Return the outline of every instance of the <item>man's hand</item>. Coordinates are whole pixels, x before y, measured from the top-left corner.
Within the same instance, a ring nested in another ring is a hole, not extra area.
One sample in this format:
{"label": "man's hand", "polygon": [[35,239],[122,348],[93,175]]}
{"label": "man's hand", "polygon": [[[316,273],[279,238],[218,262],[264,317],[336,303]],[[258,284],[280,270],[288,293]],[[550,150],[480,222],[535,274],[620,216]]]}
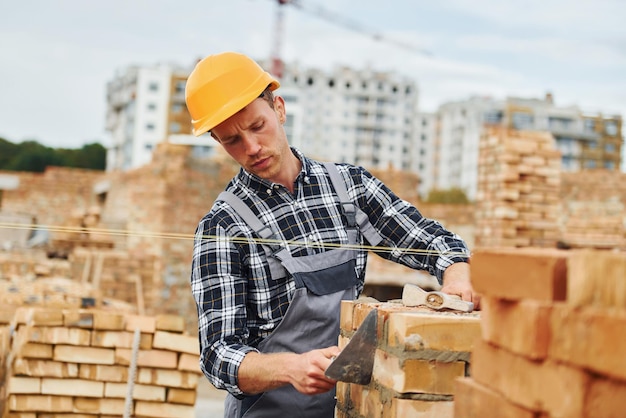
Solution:
{"label": "man's hand", "polygon": [[332,389],[337,382],[326,377],[324,373],[332,361],[332,359],[338,355],[340,351],[338,347],[334,346],[319,350],[315,350],[299,355],[290,375],[290,382],[300,393],[312,395],[324,393]]}
{"label": "man's hand", "polygon": [[480,295],[474,292],[470,278],[470,268],[468,263],[454,263],[445,270],[443,277],[443,283],[441,291],[448,294],[460,296],[462,300],[468,301],[474,303],[474,309],[480,309]]}
{"label": "man's hand", "polygon": [[289,384],[293,385],[295,389],[304,394],[313,395],[328,392],[336,385],[336,381],[326,377],[324,373],[334,357],[340,353],[340,349],[335,346],[314,350],[302,354],[288,353],[263,353],[251,352],[246,355],[240,366],[238,376],[238,386],[244,393],[251,394],[259,393],[270,390]]}

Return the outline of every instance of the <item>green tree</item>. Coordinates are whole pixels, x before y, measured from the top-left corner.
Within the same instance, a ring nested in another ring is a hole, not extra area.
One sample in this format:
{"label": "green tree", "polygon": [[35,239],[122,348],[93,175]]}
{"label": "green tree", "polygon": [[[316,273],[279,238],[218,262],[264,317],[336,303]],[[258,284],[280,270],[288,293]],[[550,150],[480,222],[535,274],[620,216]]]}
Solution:
{"label": "green tree", "polygon": [[3,169],[7,167],[9,163],[14,157],[18,151],[18,146],[9,141],[5,139],[0,137],[0,169]]}
{"label": "green tree", "polygon": [[62,157],[53,149],[42,145],[34,141],[27,141],[18,145],[18,153],[8,164],[7,169],[17,171],[43,172],[47,166],[52,165],[57,166],[62,164]]}
{"label": "green tree", "polygon": [[462,189],[457,187],[454,187],[449,189],[431,189],[428,194],[426,202],[431,203],[458,204],[465,204],[470,203],[465,193]]}
{"label": "green tree", "polygon": [[52,166],[69,167],[100,170],[104,170],[106,166],[106,150],[101,144],[97,143],[86,144],[81,149],[69,149],[63,148],[57,149],[44,146],[35,141],[26,141],[19,144],[15,144],[5,139],[0,138],[0,169],[5,170],[21,171],[44,172],[47,166]]}

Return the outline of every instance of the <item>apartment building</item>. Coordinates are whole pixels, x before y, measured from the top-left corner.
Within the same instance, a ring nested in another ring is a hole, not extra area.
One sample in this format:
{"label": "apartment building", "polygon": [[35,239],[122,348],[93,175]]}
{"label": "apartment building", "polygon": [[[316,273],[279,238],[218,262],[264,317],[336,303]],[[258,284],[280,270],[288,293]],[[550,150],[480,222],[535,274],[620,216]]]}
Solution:
{"label": "apartment building", "polygon": [[568,172],[600,168],[619,171],[623,144],[622,129],[622,119],[620,115],[587,114],[577,106],[556,106],[552,94],[548,94],[542,99],[510,97],[504,100],[497,100],[487,97],[473,97],[468,100],[443,104],[437,111],[437,130],[435,134],[432,158],[434,168],[425,178],[432,187],[443,189],[454,187],[461,187],[472,200],[476,197],[479,142],[485,125],[499,125],[518,130],[545,131],[550,132],[555,139],[556,146],[562,153],[561,162],[562,170]]}
{"label": "apartment building", "polygon": [[186,80],[191,68],[180,67],[174,64],[158,64],[153,66],[131,66],[117,73],[107,85],[107,103],[106,128],[111,134],[110,145],[107,151],[107,171],[118,170],[125,171],[143,166],[151,161],[153,151],[158,143],[167,142],[187,144],[193,146],[199,156],[212,154],[214,146],[213,142],[209,137],[198,138],[192,137],[189,112],[186,107],[184,94]]}

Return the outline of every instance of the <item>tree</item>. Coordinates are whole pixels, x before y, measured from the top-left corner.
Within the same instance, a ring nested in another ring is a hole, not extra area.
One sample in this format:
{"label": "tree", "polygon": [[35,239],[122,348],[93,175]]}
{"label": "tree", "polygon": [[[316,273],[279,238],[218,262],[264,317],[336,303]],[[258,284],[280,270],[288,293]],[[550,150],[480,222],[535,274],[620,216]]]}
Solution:
{"label": "tree", "polygon": [[449,189],[431,189],[428,194],[426,201],[428,203],[460,204],[466,204],[470,202],[462,188],[454,187]]}
{"label": "tree", "polygon": [[97,143],[86,144],[81,149],[68,149],[64,148],[56,149],[44,146],[33,140],[15,144],[0,137],[0,170],[43,172],[49,166],[69,167],[100,170],[106,169],[106,150],[101,144]]}

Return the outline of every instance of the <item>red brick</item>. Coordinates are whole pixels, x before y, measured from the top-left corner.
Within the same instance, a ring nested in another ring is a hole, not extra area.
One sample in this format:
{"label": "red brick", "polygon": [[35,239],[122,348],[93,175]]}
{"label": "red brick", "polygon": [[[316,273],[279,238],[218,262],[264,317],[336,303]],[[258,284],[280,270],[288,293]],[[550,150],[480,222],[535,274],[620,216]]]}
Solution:
{"label": "red brick", "polygon": [[406,399],[392,398],[390,403],[386,403],[382,418],[454,418],[454,401],[433,401],[413,399]]}
{"label": "red brick", "polygon": [[396,312],[389,315],[386,325],[387,344],[391,347],[395,347],[405,351],[420,350],[425,349],[446,351],[467,352],[471,351],[474,341],[480,337],[480,319],[478,315],[423,312]]}
{"label": "red brick", "polygon": [[464,376],[465,370],[465,362],[460,361],[452,362],[442,362],[401,358],[381,350],[376,350],[373,377],[378,384],[400,393],[454,394],[454,382],[456,378]]}
{"label": "red brick", "polygon": [[498,393],[476,382],[470,378],[461,378],[456,381],[454,400],[454,418],[484,418],[492,416],[496,410],[498,418],[535,418],[535,413],[512,403]]}
{"label": "red brick", "polygon": [[475,291],[487,297],[493,297],[512,300],[531,299],[550,301],[560,301],[565,300],[567,287],[567,258],[572,254],[565,250],[529,248],[516,248],[514,249],[478,249],[473,252],[471,262],[471,273],[472,281]]}
{"label": "red brick", "polygon": [[603,307],[611,307],[626,308],[626,259],[626,253],[622,253],[597,250],[577,250],[568,260],[568,302],[573,305],[580,306],[593,305]]}
{"label": "red brick", "polygon": [[532,359],[542,359],[546,358],[550,341],[550,323],[551,303],[532,300],[514,301],[485,297],[481,301],[482,306],[481,327],[483,339],[508,350]]}
{"label": "red brick", "polygon": [[549,354],[553,358],[595,371],[602,374],[619,379],[626,380],[626,363],[624,355],[626,351],[626,311],[619,311],[614,309],[593,307],[577,308],[562,304],[555,304],[551,318],[552,341]]}
{"label": "red brick", "polygon": [[535,412],[544,411],[549,413],[553,417],[581,417],[584,405],[585,395],[589,382],[589,376],[580,369],[566,366],[550,360],[542,361],[532,361],[481,341],[477,343],[472,354],[472,378],[477,382],[491,389],[500,393],[510,401]]}
{"label": "red brick", "polygon": [[604,378],[596,378],[591,381],[590,387],[585,408],[584,418],[623,418],[625,413],[626,386],[626,382],[611,380]]}

